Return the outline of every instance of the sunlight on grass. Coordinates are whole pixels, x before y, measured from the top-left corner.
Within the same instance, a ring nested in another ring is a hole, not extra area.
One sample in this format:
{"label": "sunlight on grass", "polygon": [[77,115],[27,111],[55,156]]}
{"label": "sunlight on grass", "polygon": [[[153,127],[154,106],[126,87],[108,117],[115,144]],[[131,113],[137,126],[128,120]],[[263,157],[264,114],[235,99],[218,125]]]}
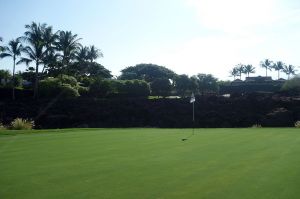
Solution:
{"label": "sunlight on grass", "polygon": [[129,198],[173,198],[238,199],[271,199],[275,198],[290,199],[299,198],[300,170],[300,133],[298,128],[219,129],[195,129],[195,135],[184,142],[180,140],[191,135],[191,129],[137,129],[77,129],[55,130],[43,130],[32,133],[16,134],[15,131],[10,135],[7,130],[0,133],[0,198],[22,198],[26,199],[55,198]]}

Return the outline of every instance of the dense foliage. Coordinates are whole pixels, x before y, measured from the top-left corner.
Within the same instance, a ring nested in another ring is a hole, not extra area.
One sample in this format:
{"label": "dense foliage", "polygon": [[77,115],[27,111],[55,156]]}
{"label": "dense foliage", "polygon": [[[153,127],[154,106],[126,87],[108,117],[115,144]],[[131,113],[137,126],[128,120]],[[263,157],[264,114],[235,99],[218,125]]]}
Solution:
{"label": "dense foliage", "polygon": [[72,98],[80,96],[77,88],[77,84],[76,79],[68,78],[67,79],[65,75],[64,78],[65,79],[52,78],[48,78],[44,80],[41,81],[39,85],[40,95],[41,98],[53,98],[57,97],[62,98]]}
{"label": "dense foliage", "polygon": [[119,77],[119,79],[124,79],[122,80],[129,79],[142,79],[148,82],[151,82],[157,79],[165,78],[168,79],[173,79],[176,74],[171,70],[165,67],[156,65],[154,64],[139,64],[137,65],[128,67],[122,70],[121,71],[122,74]]}
{"label": "dense foliage", "polygon": [[285,82],[284,85],[283,85],[281,90],[284,91],[292,93],[299,94],[300,92],[300,77],[295,77]]}
{"label": "dense foliage", "polygon": [[89,94],[89,96],[96,97],[146,97],[150,95],[150,89],[148,83],[143,80],[103,80],[99,79],[95,81],[90,85]]}
{"label": "dense foliage", "polygon": [[[27,71],[19,75],[25,80],[28,81],[26,86],[31,85],[31,87],[34,91],[34,96],[36,99],[40,97],[39,92],[39,82],[46,78],[57,78],[66,75],[72,76],[78,80],[79,80],[85,77],[94,78],[111,78],[112,76],[109,70],[94,60],[103,56],[102,52],[93,45],[86,47],[79,43],[80,39],[77,34],[74,34],[70,31],[66,31],[60,30],[55,32],[52,27],[46,24],[42,24],[33,22],[30,24],[24,26],[26,30],[23,36],[9,42],[7,46],[1,46],[0,58],[11,57],[13,58],[13,70],[12,79],[8,81],[8,74],[1,74],[0,78],[5,80],[1,84],[6,86],[6,82],[15,82],[15,65],[25,63],[28,67]],[[15,99],[14,92],[13,93],[13,99]],[[13,90],[16,87],[14,83]]]}

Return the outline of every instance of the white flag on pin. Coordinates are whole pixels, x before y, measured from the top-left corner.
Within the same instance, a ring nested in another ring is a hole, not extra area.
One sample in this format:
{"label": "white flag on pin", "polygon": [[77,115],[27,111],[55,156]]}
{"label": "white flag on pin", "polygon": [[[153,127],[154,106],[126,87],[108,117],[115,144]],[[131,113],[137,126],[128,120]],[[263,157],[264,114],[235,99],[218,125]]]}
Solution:
{"label": "white flag on pin", "polygon": [[190,101],[190,103],[194,103],[195,102],[195,98],[194,93],[192,93]]}

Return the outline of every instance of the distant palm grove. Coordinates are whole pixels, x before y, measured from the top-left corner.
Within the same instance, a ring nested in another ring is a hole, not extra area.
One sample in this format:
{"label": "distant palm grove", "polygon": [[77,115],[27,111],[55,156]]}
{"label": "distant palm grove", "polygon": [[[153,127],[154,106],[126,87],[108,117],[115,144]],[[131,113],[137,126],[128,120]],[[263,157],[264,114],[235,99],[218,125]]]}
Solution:
{"label": "distant palm grove", "polygon": [[[199,74],[190,77],[184,74],[180,75],[165,67],[152,64],[138,64],[134,66],[130,66],[123,69],[120,76],[114,78],[109,70],[96,61],[99,58],[104,57],[102,51],[93,45],[87,46],[83,46],[80,42],[82,38],[70,31],[54,30],[50,25],[32,22],[31,24],[25,25],[25,31],[23,35],[8,42],[7,45],[1,45],[0,50],[0,58],[10,58],[12,61],[12,67],[11,72],[7,70],[0,70],[1,89],[2,95],[11,94],[11,99],[16,99],[16,92],[25,94],[32,93],[34,99],[59,97],[64,98],[73,98],[78,96],[103,98],[110,97],[148,97],[149,95],[166,97],[171,95],[176,96],[188,96],[192,92],[197,94],[214,93],[218,93],[220,86],[230,84],[230,82],[220,81],[211,74]],[[281,61],[273,62],[267,59],[260,63],[261,67],[265,68],[267,77],[269,70],[274,70],[278,72],[278,80],[280,77],[280,72],[284,72],[290,80],[290,75],[295,75],[296,67],[292,65],[286,65]],[[252,65],[239,64],[230,71],[230,75],[236,80],[236,78],[242,79],[242,73],[248,76],[256,70]],[[22,71],[17,72],[19,63],[28,65],[26,71]],[[4,39],[0,37],[2,44]]]}

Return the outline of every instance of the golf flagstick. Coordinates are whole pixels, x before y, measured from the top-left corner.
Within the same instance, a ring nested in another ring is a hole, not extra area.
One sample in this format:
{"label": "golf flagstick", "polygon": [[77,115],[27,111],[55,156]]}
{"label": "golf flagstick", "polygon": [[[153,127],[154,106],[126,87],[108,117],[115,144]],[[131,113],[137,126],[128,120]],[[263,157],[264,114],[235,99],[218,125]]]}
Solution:
{"label": "golf flagstick", "polygon": [[193,93],[192,92],[193,102],[192,100],[193,108],[193,125],[192,123],[193,127],[193,136],[194,134],[194,127],[195,119],[194,112],[194,108],[195,98]]}
{"label": "golf flagstick", "polygon": [[194,135],[194,129],[195,115],[194,107],[195,99],[194,93],[192,93],[190,101],[190,103],[192,103],[193,110],[192,115],[193,113],[192,118],[192,134],[191,135],[187,137],[182,139],[182,141],[186,141],[186,140]]}

